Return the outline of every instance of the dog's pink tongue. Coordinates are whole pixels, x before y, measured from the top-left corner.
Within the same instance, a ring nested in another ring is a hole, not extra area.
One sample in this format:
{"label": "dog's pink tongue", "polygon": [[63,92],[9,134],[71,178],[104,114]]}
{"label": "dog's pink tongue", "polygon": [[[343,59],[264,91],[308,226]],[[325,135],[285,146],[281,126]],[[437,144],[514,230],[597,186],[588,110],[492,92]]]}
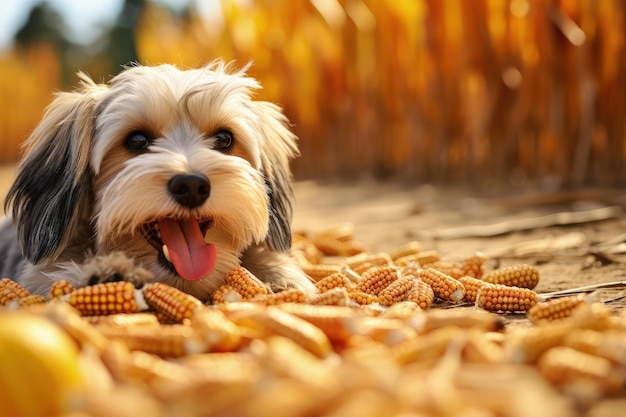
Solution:
{"label": "dog's pink tongue", "polygon": [[213,269],[215,264],[216,254],[215,246],[211,244],[206,243],[197,221],[193,220],[185,220],[163,219],[158,221],[163,243],[168,247],[169,254],[172,263],[177,272],[182,278],[193,281],[202,279],[210,273]]}

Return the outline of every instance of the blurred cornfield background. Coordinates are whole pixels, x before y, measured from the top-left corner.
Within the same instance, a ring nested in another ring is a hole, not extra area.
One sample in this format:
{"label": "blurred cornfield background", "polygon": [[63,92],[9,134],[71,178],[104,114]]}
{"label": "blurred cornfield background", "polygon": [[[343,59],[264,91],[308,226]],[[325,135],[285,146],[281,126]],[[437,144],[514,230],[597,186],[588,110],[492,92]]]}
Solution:
{"label": "blurred cornfield background", "polygon": [[67,89],[77,81],[73,73],[81,68],[100,81],[106,81],[132,59],[148,64],[167,63],[196,67],[219,57],[243,64],[254,60],[250,73],[265,86],[258,96],[282,105],[300,139],[301,156],[293,165],[296,178],[373,178],[420,182],[489,184],[495,182],[515,185],[536,184],[560,187],[583,185],[621,186],[626,184],[626,69],[625,23],[626,1],[614,0],[220,0],[216,12],[208,16],[198,13],[194,1],[183,11],[174,12],[162,4],[141,0],[128,0],[117,23],[93,46],[77,46],[62,37],[55,12],[44,3],[36,7],[17,37],[14,47],[0,56],[0,159],[5,163],[18,159],[20,143],[37,124],[54,90]]}

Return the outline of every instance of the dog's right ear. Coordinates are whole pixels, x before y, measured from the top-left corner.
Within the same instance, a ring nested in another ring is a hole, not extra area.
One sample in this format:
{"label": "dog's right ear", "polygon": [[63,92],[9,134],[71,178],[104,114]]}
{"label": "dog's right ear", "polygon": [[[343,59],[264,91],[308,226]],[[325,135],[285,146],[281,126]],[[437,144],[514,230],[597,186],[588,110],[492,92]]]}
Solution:
{"label": "dog's right ear", "polygon": [[95,117],[94,110],[99,98],[106,87],[94,84],[87,76],[80,74],[82,81],[80,90],[69,93],[59,93],[47,109],[41,122],[25,143],[26,153],[19,165],[15,181],[9,191],[5,205],[5,212],[11,211],[23,255],[32,263],[55,259],[65,248],[77,231],[82,213],[89,208],[92,176],[89,167],[90,152],[94,130]]}

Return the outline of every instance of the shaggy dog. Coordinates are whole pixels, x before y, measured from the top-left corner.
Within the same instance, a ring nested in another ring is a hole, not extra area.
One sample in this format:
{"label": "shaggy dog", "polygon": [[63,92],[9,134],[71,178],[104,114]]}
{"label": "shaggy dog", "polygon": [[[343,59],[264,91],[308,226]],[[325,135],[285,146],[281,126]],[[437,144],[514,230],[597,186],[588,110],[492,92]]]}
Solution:
{"label": "shaggy dog", "polygon": [[8,194],[5,210],[11,215],[0,223],[0,275],[13,278],[31,292],[46,295],[54,280],[65,279],[77,287],[108,281],[127,280],[140,284],[151,281],[164,282],[208,302],[230,269],[242,264],[274,291],[295,287],[310,293],[316,290],[289,255],[293,196],[289,162],[297,153],[296,138],[288,128],[288,121],[275,104],[253,100],[252,93],[260,85],[241,70],[233,70],[219,60],[201,69],[182,70],[170,65],[128,67],[106,85],[98,85],[82,73],[78,91],[58,94],[26,143],[26,153],[18,168],[16,179]]}

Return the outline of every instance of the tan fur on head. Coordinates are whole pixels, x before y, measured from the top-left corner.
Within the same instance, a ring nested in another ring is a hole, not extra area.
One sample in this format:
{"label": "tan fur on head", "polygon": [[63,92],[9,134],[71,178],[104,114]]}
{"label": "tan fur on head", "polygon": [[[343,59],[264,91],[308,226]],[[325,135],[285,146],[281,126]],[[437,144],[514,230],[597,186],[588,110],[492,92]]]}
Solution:
{"label": "tan fur on head", "polygon": [[[288,256],[291,232],[292,196],[289,162],[297,153],[296,138],[287,127],[288,121],[274,104],[252,100],[252,93],[260,84],[245,75],[245,70],[233,71],[220,60],[203,68],[184,70],[168,65],[152,67],[132,66],[113,78],[109,85],[97,85],[83,74],[80,89],[72,93],[60,93],[48,109],[41,123],[27,142],[27,151],[7,200],[7,207],[11,206],[18,240],[27,263],[19,277],[20,283],[35,292],[44,293],[54,280],[70,277],[78,286],[113,278],[102,272],[94,273],[92,266],[107,262],[113,253],[121,253],[153,277],[206,300],[222,282],[226,272],[242,262],[276,289],[294,286],[313,292],[313,287]],[[157,248],[163,238],[157,224],[170,230],[167,235],[176,248],[186,247],[181,238],[184,234],[189,250],[177,251],[189,255],[194,267],[178,269],[182,261],[168,262],[169,250]],[[215,252],[214,267],[207,266],[205,260],[213,257],[205,245],[213,245]],[[126,280],[133,273],[122,271],[117,274]],[[204,234],[204,245],[196,237],[198,232]]]}

